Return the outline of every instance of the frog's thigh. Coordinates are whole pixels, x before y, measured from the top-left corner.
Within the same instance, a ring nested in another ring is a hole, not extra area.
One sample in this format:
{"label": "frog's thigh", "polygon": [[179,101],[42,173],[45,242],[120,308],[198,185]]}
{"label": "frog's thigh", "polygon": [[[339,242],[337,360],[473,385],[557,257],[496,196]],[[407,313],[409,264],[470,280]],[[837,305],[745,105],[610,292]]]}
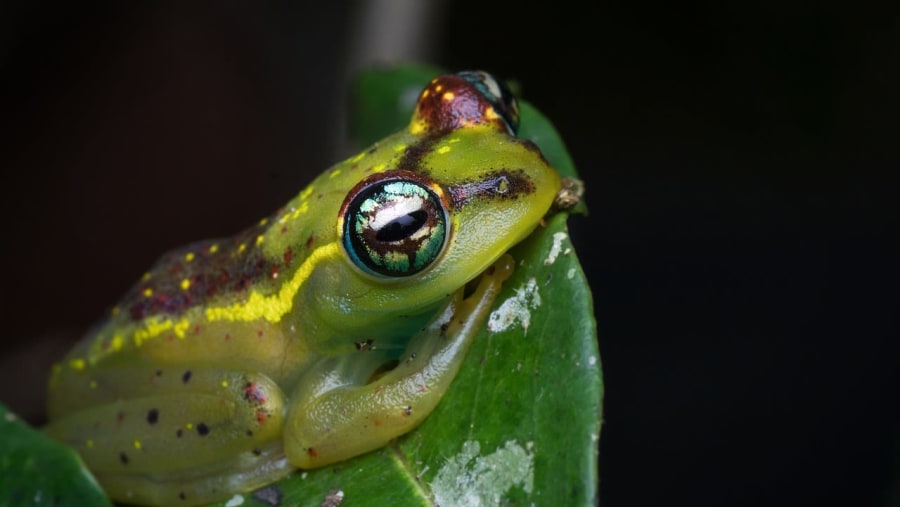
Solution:
{"label": "frog's thigh", "polygon": [[[461,291],[455,295],[445,312],[410,342],[397,367],[371,383],[357,382],[354,386],[346,381],[355,374],[351,372],[335,383],[334,371],[311,371],[294,397],[289,408],[284,437],[285,452],[293,465],[302,468],[316,468],[379,448],[418,425],[435,407],[455,376],[470,344],[484,323],[503,282],[512,271],[512,257],[504,256],[483,275],[475,292],[463,300]],[[359,365],[368,362],[365,355],[372,352],[359,352]],[[341,386],[328,389],[328,384]]]}
{"label": "frog's thigh", "polygon": [[280,438],[283,421],[284,403],[280,388],[265,375],[209,367],[186,370],[170,367],[156,370],[150,375],[158,375],[158,382],[147,382],[147,372],[140,369],[102,370],[94,372],[92,383],[100,389],[109,382],[132,386],[128,398],[94,405],[82,410],[71,412],[52,422],[45,430],[51,436],[76,448],[111,498],[130,502],[190,505],[207,501],[231,492],[249,490],[272,481],[289,472],[290,468],[283,455]]}

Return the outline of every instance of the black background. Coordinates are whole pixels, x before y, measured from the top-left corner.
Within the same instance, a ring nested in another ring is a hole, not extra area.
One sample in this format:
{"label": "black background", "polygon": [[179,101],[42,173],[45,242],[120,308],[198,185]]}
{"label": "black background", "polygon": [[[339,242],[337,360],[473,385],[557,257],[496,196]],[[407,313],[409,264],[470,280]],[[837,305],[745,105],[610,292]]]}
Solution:
{"label": "black background", "polygon": [[[451,69],[482,68],[522,83],[525,97],[543,110],[559,129],[586,183],[590,217],[572,219],[572,234],[593,289],[606,384],[605,420],[600,449],[602,505],[897,505],[900,501],[900,424],[897,416],[898,302],[898,109],[900,25],[896,14],[856,4],[643,2],[575,6],[560,2],[535,8],[470,1],[446,2],[436,23],[429,26],[432,62]],[[268,5],[220,3],[21,3],[7,2],[0,12],[0,162],[3,172],[2,322],[5,329],[0,398],[33,421],[39,421],[47,366],[166,249],[198,239],[232,234],[282,204],[318,171],[349,154],[335,139],[360,5],[306,8],[286,2]]]}

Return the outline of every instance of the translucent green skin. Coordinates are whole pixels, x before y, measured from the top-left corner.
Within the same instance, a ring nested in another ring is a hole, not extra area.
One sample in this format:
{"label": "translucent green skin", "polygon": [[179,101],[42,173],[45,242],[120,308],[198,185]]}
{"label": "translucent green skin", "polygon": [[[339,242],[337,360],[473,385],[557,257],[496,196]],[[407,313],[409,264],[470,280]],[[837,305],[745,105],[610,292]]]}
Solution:
{"label": "translucent green skin", "polygon": [[[195,505],[260,487],[298,468],[316,468],[374,450],[417,426],[434,408],[456,374],[469,343],[486,318],[492,302],[513,266],[505,252],[537,227],[560,187],[559,176],[533,144],[514,138],[492,107],[452,74],[435,78],[423,92],[409,127],[327,170],[275,214],[230,239],[199,242],[166,254],[121,300],[104,322],[94,329],[55,367],[50,381],[47,434],[76,448],[112,499],[138,504]],[[446,210],[450,232],[442,253],[428,268],[412,276],[390,279],[373,277],[352,263],[341,244],[344,205],[362,180],[398,171],[413,175],[438,193]],[[481,274],[477,289],[463,299],[463,287]]]}

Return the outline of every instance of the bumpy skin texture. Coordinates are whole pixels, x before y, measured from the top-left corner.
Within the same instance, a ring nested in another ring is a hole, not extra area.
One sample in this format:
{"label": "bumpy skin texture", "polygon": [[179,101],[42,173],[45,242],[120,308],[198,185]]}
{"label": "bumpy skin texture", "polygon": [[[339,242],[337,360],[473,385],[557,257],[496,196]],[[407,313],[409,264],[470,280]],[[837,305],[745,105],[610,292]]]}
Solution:
{"label": "bumpy skin texture", "polygon": [[[505,252],[537,227],[560,187],[559,177],[533,144],[513,137],[515,112],[503,109],[489,75],[485,85],[464,74],[438,76],[423,90],[409,127],[325,171],[282,209],[232,238],[199,242],[166,254],[55,368],[50,381],[48,434],[74,447],[113,499],[138,504],[195,505],[265,485],[298,468],[316,468],[372,450],[411,430],[429,414],[448,387],[513,263]],[[399,197],[380,192],[370,199],[354,198],[385,180],[402,182]],[[360,262],[373,256],[395,274],[375,273]],[[481,275],[476,289],[463,298],[464,286]],[[410,184],[419,194],[404,194]],[[347,233],[364,239],[349,241]]]}

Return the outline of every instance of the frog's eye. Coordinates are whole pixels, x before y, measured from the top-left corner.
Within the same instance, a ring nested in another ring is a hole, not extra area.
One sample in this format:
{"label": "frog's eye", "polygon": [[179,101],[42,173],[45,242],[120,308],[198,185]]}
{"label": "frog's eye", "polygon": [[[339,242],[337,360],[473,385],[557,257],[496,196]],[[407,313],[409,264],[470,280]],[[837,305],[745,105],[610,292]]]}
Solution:
{"label": "frog's eye", "polygon": [[489,73],[482,71],[462,71],[457,74],[476,88],[493,107],[507,125],[511,134],[515,135],[518,129],[520,119],[519,114],[518,104],[513,94],[503,81],[498,80]]}
{"label": "frog's eye", "polygon": [[417,176],[407,171],[395,170],[373,176],[358,184],[348,195],[341,209],[340,218],[340,231],[343,247],[352,263],[364,271],[375,276],[393,278],[413,275],[429,267],[443,252],[449,232],[447,208],[441,197],[443,193],[440,187],[423,181]]}

